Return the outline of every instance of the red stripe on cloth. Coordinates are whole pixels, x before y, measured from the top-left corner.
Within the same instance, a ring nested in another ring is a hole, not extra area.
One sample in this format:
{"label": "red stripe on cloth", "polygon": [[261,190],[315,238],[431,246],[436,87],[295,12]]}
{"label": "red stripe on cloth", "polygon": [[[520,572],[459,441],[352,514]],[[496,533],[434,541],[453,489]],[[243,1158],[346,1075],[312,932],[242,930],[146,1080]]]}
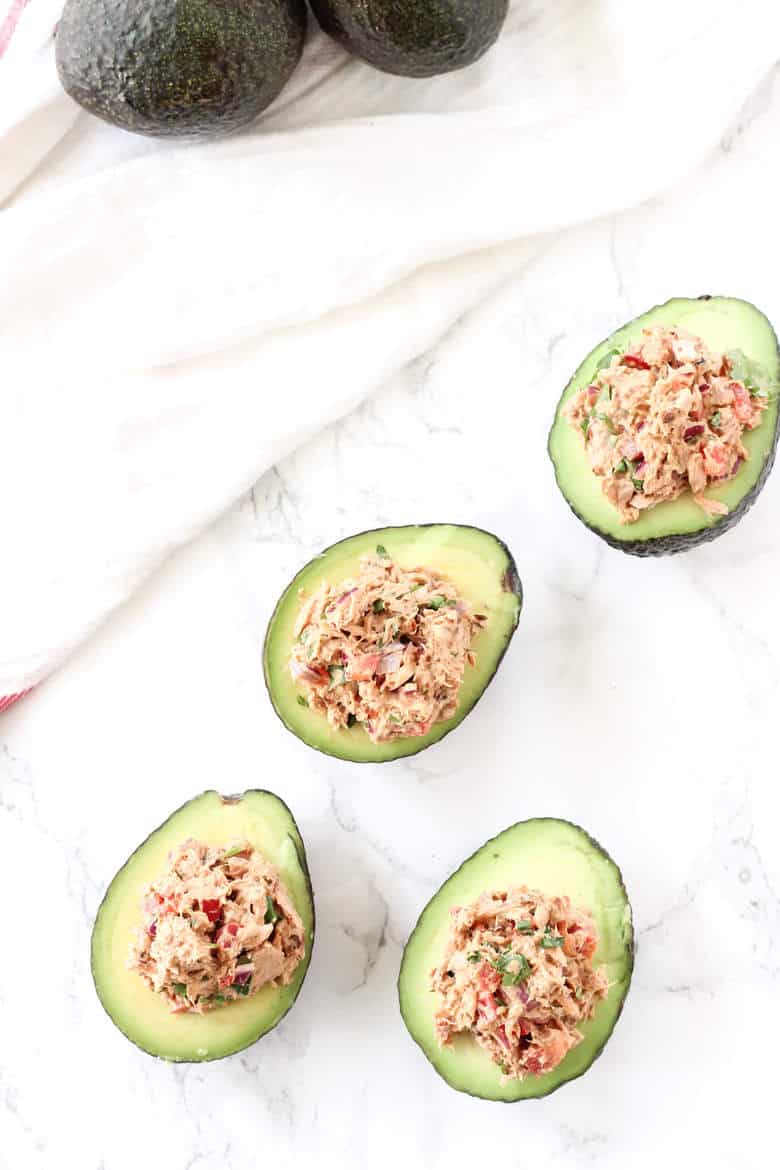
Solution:
{"label": "red stripe on cloth", "polygon": [[33,688],[31,687],[20,692],[2,697],[0,697],[0,712],[9,707],[24,696],[30,692]]}
{"label": "red stripe on cloth", "polygon": [[[20,17],[23,10],[29,2],[29,0],[12,0],[11,7],[8,13],[0,25],[0,57],[1,59],[10,43]],[[2,710],[4,700],[0,698],[0,710]]]}

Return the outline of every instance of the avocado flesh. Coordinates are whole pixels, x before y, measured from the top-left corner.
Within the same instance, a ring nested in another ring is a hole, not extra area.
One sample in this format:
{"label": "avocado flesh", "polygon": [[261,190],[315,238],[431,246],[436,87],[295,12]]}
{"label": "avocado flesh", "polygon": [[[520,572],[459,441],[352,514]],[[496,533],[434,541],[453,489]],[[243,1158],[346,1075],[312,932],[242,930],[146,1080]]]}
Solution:
{"label": "avocado flesh", "polygon": [[[454,1089],[488,1100],[509,1102],[545,1096],[586,1072],[603,1049],[620,1014],[630,984],[634,955],[631,909],[619,869],[602,848],[578,826],[558,819],[534,819],[516,824],[486,843],[446,881],[425,907],[404,950],[398,983],[401,1014],[411,1035],[442,1078]],[[430,973],[444,955],[449,932],[451,907],[472,902],[484,891],[504,889],[522,884],[550,895],[568,895],[574,905],[590,911],[598,926],[599,944],[592,963],[606,966],[610,987],[606,999],[599,1002],[594,1018],[578,1026],[585,1037],[555,1069],[542,1076],[503,1080],[500,1070],[471,1036],[459,1035],[450,1046],[439,1047],[436,1037],[434,1019],[439,997],[430,991]]]}
{"label": "avocado flesh", "polygon": [[[725,297],[705,297],[694,299],[674,299],[654,308],[618,330],[593,350],[579,367],[561,397],[549,438],[548,447],[559,488],[577,517],[612,546],[634,555],[658,555],[682,551],[713,539],[734,526],[755,501],[772,467],[778,435],[778,410],[777,389],[780,378],[780,357],[775,331],[765,316],[749,302]],[[694,501],[690,492],[646,510],[633,524],[621,524],[619,514],[602,493],[601,480],[591,472],[581,434],[561,413],[566,402],[593,379],[600,359],[613,348],[623,351],[638,340],[643,327],[656,325],[679,326],[702,338],[711,349],[722,353],[738,348],[764,371],[771,400],[760,425],[754,431],[744,431],[743,441],[750,454],[734,479],[719,487],[708,487],[705,496],[724,502],[730,510],[724,517],[708,517]]]}
{"label": "avocado flesh", "polygon": [[322,28],[350,51],[384,72],[419,78],[432,76],[468,66],[480,58],[497,40],[507,15],[508,0],[311,0],[311,6]]}
{"label": "avocado flesh", "polygon": [[[298,573],[280,598],[269,624],[264,647],[265,680],[272,703],[283,724],[306,744],[329,755],[355,762],[385,762],[414,754],[442,738],[458,725],[475,705],[495,673],[517,625],[522,601],[521,587],[514,562],[506,546],[493,535],[473,527],[439,524],[379,529],[348,538],[327,549]],[[305,691],[295,685],[289,671],[289,655],[294,642],[293,631],[301,604],[300,591],[313,592],[324,580],[333,585],[358,574],[360,557],[374,553],[379,545],[404,568],[425,567],[436,569],[453,581],[461,596],[472,604],[474,612],[488,615],[486,627],[475,636],[472,645],[477,657],[476,667],[467,666],[459,694],[458,708],[453,718],[434,725],[426,736],[402,738],[374,745],[361,725],[336,731],[330,728],[324,715],[298,703]]]}
{"label": "avocado flesh", "polygon": [[67,0],[56,34],[56,61],[61,83],[68,94],[90,113],[126,130],[156,136],[212,136],[231,132],[251,121],[277,97],[301,57],[307,21],[305,0],[245,0],[240,4],[226,4],[218,0]]}
{"label": "avocado flesh", "polygon": [[[91,959],[93,979],[102,1006],[123,1034],[146,1053],[171,1061],[211,1061],[241,1051],[274,1028],[293,1005],[309,966],[314,936],[314,907],[303,842],[288,807],[271,792],[252,790],[238,797],[224,798],[214,791],[205,792],[178,809],[135,851],[113,879],[98,910],[92,937]],[[284,987],[265,986],[256,994],[215,1008],[203,1014],[171,1012],[161,996],[151,990],[136,972],[126,966],[129,949],[142,918],[141,897],[143,889],[165,871],[168,853],[189,837],[214,846],[247,839],[278,869],[304,925],[306,950],[290,984]]]}

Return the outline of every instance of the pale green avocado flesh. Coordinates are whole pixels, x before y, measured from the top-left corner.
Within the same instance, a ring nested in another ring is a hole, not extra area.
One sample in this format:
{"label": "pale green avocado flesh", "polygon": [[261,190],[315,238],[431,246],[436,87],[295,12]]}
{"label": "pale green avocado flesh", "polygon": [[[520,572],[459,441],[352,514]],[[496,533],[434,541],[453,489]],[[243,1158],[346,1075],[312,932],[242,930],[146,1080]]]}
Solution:
{"label": "pale green avocado flesh", "polygon": [[[497,669],[517,625],[523,599],[515,563],[505,545],[493,535],[477,528],[448,524],[377,529],[348,538],[324,551],[299,572],[281,596],[269,623],[264,650],[265,680],[273,706],[285,726],[306,744],[329,755],[354,762],[383,762],[411,755],[440,740],[463,720],[479,699]],[[374,745],[361,725],[334,731],[323,715],[303,705],[304,693],[289,674],[289,656],[294,643],[294,628],[304,595],[314,591],[325,581],[334,586],[358,574],[362,555],[375,554],[378,546],[404,568],[425,567],[434,569],[452,579],[462,597],[471,603],[474,612],[487,615],[486,627],[477,633],[473,643],[477,665],[467,667],[454,717],[433,726],[425,736],[402,738]]]}
{"label": "pale green avocado flesh", "polygon": [[[621,1012],[631,979],[634,951],[631,909],[619,869],[603,849],[579,827],[559,819],[535,819],[516,824],[486,843],[449,878],[425,907],[404,950],[398,985],[401,1012],[409,1032],[438,1073],[452,1088],[483,1099],[507,1102],[543,1097],[587,1071],[604,1047]],[[471,1036],[459,1035],[451,1045],[438,1046],[434,1023],[438,997],[430,988],[430,974],[444,956],[449,931],[451,908],[471,903],[484,891],[502,890],[522,884],[550,895],[568,895],[574,905],[589,911],[596,921],[600,941],[593,961],[595,966],[605,965],[610,986],[607,998],[599,1003],[594,1018],[579,1027],[585,1037],[549,1074],[520,1080],[506,1078]]]}
{"label": "pale green avocado flesh", "polygon": [[[549,437],[548,447],[559,488],[577,517],[610,544],[634,555],[652,555],[681,551],[717,537],[734,525],[754,502],[772,467],[778,433],[778,385],[780,381],[780,358],[775,330],[764,315],[747,301],[723,297],[704,297],[696,299],[674,299],[654,308],[616,331],[586,357],[563,392]],[[569,399],[592,381],[602,358],[612,350],[624,351],[640,340],[642,328],[656,325],[679,326],[702,338],[710,349],[719,352],[740,350],[760,373],[762,387],[768,391],[769,404],[759,427],[742,435],[749,455],[734,479],[704,492],[710,498],[724,502],[730,510],[725,517],[710,517],[696,504],[690,492],[641,512],[638,521],[625,525],[602,492],[601,481],[590,469],[581,433],[562,414]]]}
{"label": "pale green avocado flesh", "polygon": [[[294,1003],[304,979],[310,960],[314,936],[314,907],[303,842],[288,807],[276,796],[268,791],[253,790],[236,797],[223,797],[211,790],[186,803],[148,837],[113,878],[99,909],[92,935],[91,961],[94,984],[103,1007],[122,1033],[145,1052],[170,1061],[210,1061],[239,1052],[273,1029]],[[278,869],[305,927],[305,954],[288,987],[264,986],[257,994],[221,1006],[203,1014],[171,1012],[162,997],[147,987],[138,974],[127,967],[128,951],[142,920],[141,901],[143,889],[165,871],[168,854],[189,837],[212,846],[247,840]]]}

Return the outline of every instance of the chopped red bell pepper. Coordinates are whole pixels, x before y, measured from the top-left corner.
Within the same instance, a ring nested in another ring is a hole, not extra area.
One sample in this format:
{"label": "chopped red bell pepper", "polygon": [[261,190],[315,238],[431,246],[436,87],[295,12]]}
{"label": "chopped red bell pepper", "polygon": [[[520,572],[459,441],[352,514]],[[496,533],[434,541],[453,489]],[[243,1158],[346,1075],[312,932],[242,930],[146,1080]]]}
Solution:
{"label": "chopped red bell pepper", "polygon": [[652,367],[645,360],[638,355],[630,353],[625,353],[621,360],[622,364],[637,369],[644,370],[648,370]]}
{"label": "chopped red bell pepper", "polygon": [[221,916],[221,909],[219,899],[204,899],[202,903],[202,909],[211,923],[216,923]]}

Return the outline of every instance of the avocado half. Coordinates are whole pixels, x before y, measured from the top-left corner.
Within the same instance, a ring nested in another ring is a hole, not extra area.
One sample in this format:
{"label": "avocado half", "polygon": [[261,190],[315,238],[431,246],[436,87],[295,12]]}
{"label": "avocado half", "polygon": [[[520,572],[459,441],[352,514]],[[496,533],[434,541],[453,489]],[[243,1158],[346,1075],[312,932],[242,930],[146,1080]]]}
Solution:
{"label": "avocado half", "polygon": [[[264,648],[265,681],[272,704],[285,726],[306,744],[330,756],[354,762],[383,762],[413,755],[443,738],[470,713],[496,672],[518,624],[522,601],[522,588],[514,560],[505,544],[492,534],[474,527],[446,523],[371,530],[338,542],[310,562],[290,582],[276,606],[268,626]],[[464,599],[470,601],[476,612],[487,614],[487,625],[475,637],[476,666],[466,668],[455,716],[433,726],[426,736],[401,738],[382,744],[374,744],[360,725],[336,731],[330,728],[325,717],[298,702],[303,692],[293,682],[287,664],[294,639],[293,630],[301,602],[300,590],[313,591],[324,581],[334,585],[358,572],[360,557],[374,553],[379,545],[404,568],[431,567],[452,579]]]}
{"label": "avocado half", "polygon": [[[618,329],[592,351],[581,364],[561,395],[547,445],[559,488],[574,513],[589,528],[614,548],[636,556],[660,555],[681,552],[722,535],[741,519],[757,498],[772,468],[778,439],[778,387],[780,383],[780,355],[776,333],[765,315],[749,302],[728,297],[704,296],[695,299],[677,298],[657,306]],[[642,328],[655,325],[680,326],[701,337],[711,349],[721,352],[741,350],[769,392],[770,402],[759,427],[742,435],[749,455],[735,478],[719,488],[707,488],[706,496],[724,502],[730,510],[726,516],[709,517],[696,505],[690,493],[646,510],[635,523],[621,524],[618,513],[602,493],[600,480],[592,473],[581,436],[564,417],[563,408],[571,397],[594,379],[601,359],[612,349],[622,351],[638,340]]]}
{"label": "avocado half", "polygon": [[311,0],[311,6],[323,30],[341,43],[351,52],[382,71],[405,76],[422,78],[457,70],[476,62],[496,41],[504,24],[508,9],[508,0]]}
{"label": "avocado half", "polygon": [[[99,908],[92,934],[91,955],[92,975],[101,1004],[120,1031],[146,1053],[174,1062],[201,1062],[215,1060],[239,1052],[276,1027],[295,1002],[308,969],[314,938],[314,902],[303,842],[290,810],[280,798],[269,791],[249,790],[238,796],[225,797],[208,790],[180,807],[138,847],[111,882]],[[143,889],[164,871],[169,852],[189,837],[215,846],[234,840],[248,840],[278,869],[304,925],[305,953],[290,984],[284,987],[265,986],[256,995],[226,1004],[203,1014],[170,1012],[162,998],[154,992],[125,964],[135,930],[141,921],[140,899]]]}
{"label": "avocado half", "polygon": [[277,97],[301,58],[307,23],[306,0],[244,0],[240,3],[225,3],[220,0],[67,0],[56,32],[56,65],[64,90],[87,111],[123,129],[154,136],[214,136],[229,133],[249,123]]}
{"label": "avocado half", "polygon": [[[517,823],[483,845],[444,884],[424,908],[404,950],[398,982],[400,1009],[407,1029],[441,1077],[454,1089],[487,1100],[507,1102],[543,1097],[585,1073],[601,1053],[613,1031],[629,989],[634,961],[634,938],[630,905],[619,869],[606,852],[580,826],[554,818],[538,818]],[[442,959],[448,937],[451,907],[472,902],[484,891],[523,884],[553,895],[565,895],[592,914],[599,929],[599,946],[593,960],[594,966],[606,965],[610,989],[591,1020],[579,1026],[584,1038],[554,1070],[542,1076],[504,1080],[498,1067],[470,1036],[457,1036],[451,1045],[439,1047],[433,1022],[438,1002],[429,987],[430,973]]]}

